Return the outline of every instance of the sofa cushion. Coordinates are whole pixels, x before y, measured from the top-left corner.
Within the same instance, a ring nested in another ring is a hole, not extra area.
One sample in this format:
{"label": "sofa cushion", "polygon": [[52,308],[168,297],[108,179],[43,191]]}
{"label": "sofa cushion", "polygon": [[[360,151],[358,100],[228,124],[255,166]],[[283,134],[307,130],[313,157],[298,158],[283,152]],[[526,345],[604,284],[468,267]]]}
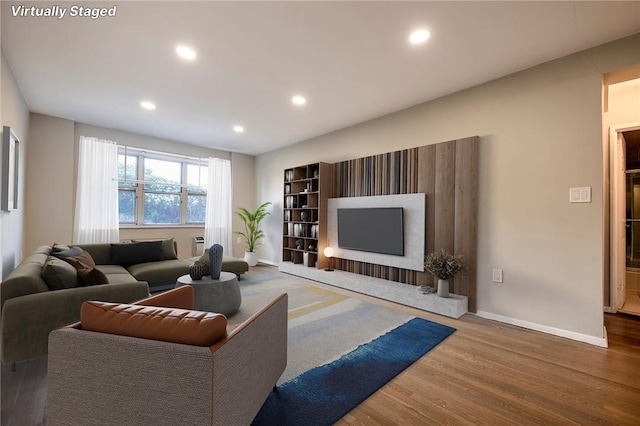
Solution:
{"label": "sofa cushion", "polygon": [[223,256],[222,266],[222,270],[226,272],[232,272],[237,274],[241,274],[248,271],[249,267],[247,262],[242,259],[235,258],[230,256]]}
{"label": "sofa cushion", "polygon": [[80,282],[78,278],[78,273],[75,267],[69,263],[59,258],[50,255],[42,269],[42,276],[50,290],[58,290],[66,288],[74,288],[80,286]]}
{"label": "sofa cushion", "polygon": [[150,262],[137,264],[127,267],[127,269],[138,281],[145,281],[151,284],[167,283],[174,282],[181,276],[189,273],[190,262],[186,260],[178,259],[166,260],[159,262]]}
{"label": "sofa cushion", "polygon": [[91,255],[97,265],[102,265],[111,264],[111,243],[89,243],[78,245],[80,247]]}
{"label": "sofa cushion", "polygon": [[109,281],[109,284],[118,284],[136,282],[139,281],[133,277],[123,266],[117,265],[97,265],[96,267],[106,275]]}
{"label": "sofa cushion", "polygon": [[[240,275],[249,270],[248,263],[242,259],[237,258],[229,256],[223,256],[221,270],[225,272],[231,272]],[[192,264],[198,261],[202,262],[203,258],[202,256],[198,257],[192,257],[187,260]],[[209,262],[207,259],[206,263],[208,269]],[[208,250],[207,252],[206,252],[208,257]]]}
{"label": "sofa cushion", "polygon": [[162,241],[147,241],[145,242],[138,242],[111,244],[111,263],[116,265],[127,266],[141,263],[159,261],[164,260],[162,244]]}
{"label": "sofa cushion", "polygon": [[72,256],[64,256],[59,258],[70,264],[77,270],[77,274],[83,285],[90,285],[105,284],[109,283],[108,279],[104,273],[97,269],[95,264],[90,254],[84,250],[80,254]]}
{"label": "sofa cushion", "polygon": [[226,336],[227,319],[224,315],[208,312],[158,307],[90,301],[82,303],[81,312],[81,326],[83,330],[121,335],[197,346],[211,346]]}
{"label": "sofa cushion", "polygon": [[142,242],[157,241],[161,241],[162,245],[163,257],[164,260],[170,260],[178,258],[176,250],[176,246],[174,238],[168,238],[164,239],[150,239],[146,240],[140,239],[134,239],[130,241],[135,242]]}

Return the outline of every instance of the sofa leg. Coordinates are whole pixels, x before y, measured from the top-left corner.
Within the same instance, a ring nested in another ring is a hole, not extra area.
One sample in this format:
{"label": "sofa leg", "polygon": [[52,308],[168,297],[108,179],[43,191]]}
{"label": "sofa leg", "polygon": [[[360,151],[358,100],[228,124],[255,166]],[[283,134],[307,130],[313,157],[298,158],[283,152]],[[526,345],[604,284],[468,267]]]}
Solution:
{"label": "sofa leg", "polygon": [[11,364],[11,371],[14,372],[16,371],[16,364],[15,362]]}
{"label": "sofa leg", "polygon": [[273,390],[274,392],[278,392],[278,389],[276,385],[274,385]]}

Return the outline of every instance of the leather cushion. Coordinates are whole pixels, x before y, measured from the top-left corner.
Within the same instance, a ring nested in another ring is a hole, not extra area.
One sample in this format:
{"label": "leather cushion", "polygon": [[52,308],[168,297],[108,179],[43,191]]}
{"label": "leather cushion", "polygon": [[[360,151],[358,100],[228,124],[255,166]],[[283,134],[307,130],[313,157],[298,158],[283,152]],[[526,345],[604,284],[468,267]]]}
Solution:
{"label": "leather cushion", "polygon": [[179,259],[175,259],[171,260],[166,260],[159,262],[150,262],[137,264],[128,266],[127,269],[138,281],[146,281],[150,284],[171,283],[175,283],[178,277],[189,273],[189,268],[190,264],[187,260]]}
{"label": "leather cushion", "polygon": [[90,301],[82,303],[81,312],[81,326],[83,330],[114,334],[147,339],[199,346],[211,346],[226,336],[227,319],[224,315],[215,313],[160,307]]}

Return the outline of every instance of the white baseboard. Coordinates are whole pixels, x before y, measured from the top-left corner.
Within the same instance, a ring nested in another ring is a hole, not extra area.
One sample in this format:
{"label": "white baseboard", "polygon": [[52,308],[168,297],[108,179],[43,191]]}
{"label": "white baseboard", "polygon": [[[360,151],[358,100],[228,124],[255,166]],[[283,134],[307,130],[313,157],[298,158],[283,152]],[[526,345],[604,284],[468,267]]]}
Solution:
{"label": "white baseboard", "polygon": [[267,260],[262,259],[258,259],[258,263],[268,264],[269,265],[274,266],[278,266],[279,264],[279,262],[275,262]]}
{"label": "white baseboard", "polygon": [[603,332],[604,338],[600,338],[593,336],[583,334],[530,322],[505,316],[483,311],[478,311],[474,314],[480,317],[505,323],[525,328],[545,333],[582,342],[601,347],[608,348],[608,343],[606,330],[603,326]]}

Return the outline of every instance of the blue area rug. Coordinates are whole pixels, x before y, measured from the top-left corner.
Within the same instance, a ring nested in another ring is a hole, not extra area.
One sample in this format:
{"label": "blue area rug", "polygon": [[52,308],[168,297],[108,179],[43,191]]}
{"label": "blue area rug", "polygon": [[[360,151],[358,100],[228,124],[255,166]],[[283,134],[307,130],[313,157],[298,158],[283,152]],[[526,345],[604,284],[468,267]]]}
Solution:
{"label": "blue area rug", "polygon": [[354,350],[327,364],[313,368],[278,386],[278,390],[272,392],[254,421],[253,425],[331,425],[337,421],[381,387],[453,333],[456,329],[419,318],[413,318],[385,334],[359,346]]}

